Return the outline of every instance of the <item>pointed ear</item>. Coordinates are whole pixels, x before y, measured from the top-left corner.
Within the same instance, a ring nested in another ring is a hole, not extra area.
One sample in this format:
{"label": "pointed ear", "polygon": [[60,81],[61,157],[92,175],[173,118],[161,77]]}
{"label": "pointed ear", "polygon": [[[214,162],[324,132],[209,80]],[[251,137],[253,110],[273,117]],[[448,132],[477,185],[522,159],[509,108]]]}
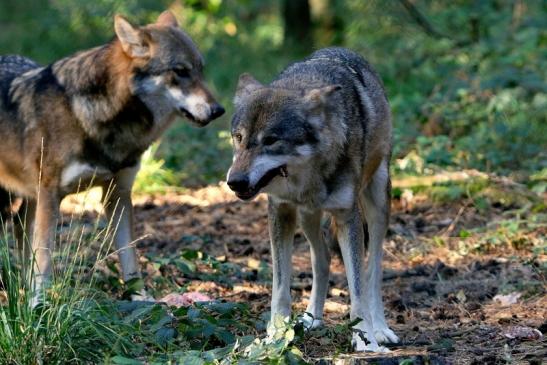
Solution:
{"label": "pointed ear", "polygon": [[145,41],[143,34],[138,28],[132,26],[125,18],[120,15],[116,15],[114,21],[115,32],[122,45],[124,52],[129,56],[133,58],[143,58],[149,56],[149,48]]}
{"label": "pointed ear", "polygon": [[265,87],[261,83],[248,73],[244,73],[240,75],[238,83],[234,100],[234,104],[238,104],[246,97],[255,91],[259,89]]}
{"label": "pointed ear", "polygon": [[333,94],[342,89],[341,85],[330,85],[324,87],[313,89],[307,91],[304,96],[304,100],[309,104],[310,110],[320,107],[328,103],[329,99]]}
{"label": "pointed ear", "polygon": [[173,27],[177,27],[179,26],[177,21],[175,17],[172,12],[168,11],[163,11],[159,16],[156,22],[156,24],[164,26]]}

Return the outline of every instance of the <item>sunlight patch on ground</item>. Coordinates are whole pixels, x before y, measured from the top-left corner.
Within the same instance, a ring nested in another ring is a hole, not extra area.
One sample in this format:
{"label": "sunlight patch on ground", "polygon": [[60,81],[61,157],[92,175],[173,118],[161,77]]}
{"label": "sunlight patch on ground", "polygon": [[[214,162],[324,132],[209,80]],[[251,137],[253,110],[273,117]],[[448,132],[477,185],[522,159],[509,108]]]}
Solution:
{"label": "sunlight patch on ground", "polygon": [[432,175],[414,176],[399,176],[394,178],[392,182],[392,186],[398,188],[407,188],[415,186],[429,186],[439,183],[459,181],[464,181],[473,178],[482,178],[487,179],[489,175],[476,170],[463,170],[452,172],[444,171],[440,173]]}
{"label": "sunlight patch on ground", "polygon": [[[214,204],[218,204],[230,202],[239,200],[228,187],[224,181],[216,185],[210,185],[202,188],[189,190],[182,193],[171,193],[148,195],[150,194],[134,194],[133,199],[134,205],[147,204],[161,205],[167,203],[185,204],[195,206],[206,207]],[[61,211],[66,214],[80,214],[84,212],[91,212],[100,213],[103,211],[101,202],[102,192],[102,188],[96,187],[80,193],[68,195],[61,203]],[[264,200],[265,196],[262,193],[256,200]]]}

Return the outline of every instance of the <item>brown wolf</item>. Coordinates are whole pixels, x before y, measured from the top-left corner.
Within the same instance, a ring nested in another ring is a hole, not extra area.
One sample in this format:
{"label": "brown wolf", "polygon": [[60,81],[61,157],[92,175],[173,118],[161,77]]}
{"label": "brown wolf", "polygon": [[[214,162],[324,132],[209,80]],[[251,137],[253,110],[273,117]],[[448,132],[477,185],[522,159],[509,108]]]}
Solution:
{"label": "brown wolf", "polygon": [[[305,60],[289,66],[270,85],[264,86],[247,74],[240,77],[235,99],[236,110],[232,122],[234,153],[233,163],[228,173],[228,185],[241,199],[251,199],[261,192],[267,193],[269,198],[269,222],[273,261],[273,289],[271,309],[272,317],[277,314],[289,316],[291,308],[290,284],[291,270],[291,253],[297,218],[311,246],[313,286],[309,305],[302,320],[307,327],[322,325],[322,314],[328,286],[330,256],[327,245],[321,231],[321,220],[324,211],[331,215],[346,268],[351,300],[351,319],[363,319],[354,327],[357,331],[353,337],[355,350],[382,351],[377,342],[397,342],[398,338],[388,326],[385,319],[380,286],[382,273],[382,244],[388,225],[390,205],[390,188],[389,165],[391,150],[391,118],[389,106],[380,77],[361,56],[349,50],[340,48],[328,48],[316,52]],[[368,265],[365,265],[364,222],[368,223]]]}
{"label": "brown wolf", "polygon": [[[140,27],[133,26],[121,16],[116,16],[114,22],[116,37],[103,46],[80,52],[43,67],[29,59],[18,56],[0,56],[0,184],[3,188],[25,199],[26,215],[18,239],[24,262],[28,263],[30,251],[35,255],[35,283],[39,289],[51,274],[51,257],[59,211],[60,200],[66,195],[91,185],[110,187],[110,194],[104,194],[105,207],[110,220],[118,225],[114,240],[118,250],[125,281],[140,276],[135,249],[129,245],[133,240],[131,190],[139,165],[140,156],[166,129],[178,115],[184,116],[199,126],[203,126],[224,113],[223,107],[217,103],[203,81],[203,59],[196,46],[189,36],[180,29],[174,16],[169,12],[163,12],[155,23]],[[31,251],[23,243],[24,230],[31,245]]]}

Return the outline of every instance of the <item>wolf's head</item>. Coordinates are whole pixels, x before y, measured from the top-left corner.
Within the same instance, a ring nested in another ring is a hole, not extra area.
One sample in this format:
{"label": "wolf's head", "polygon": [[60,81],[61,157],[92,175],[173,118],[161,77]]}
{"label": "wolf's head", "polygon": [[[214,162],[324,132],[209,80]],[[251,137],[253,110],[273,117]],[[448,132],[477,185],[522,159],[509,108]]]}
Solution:
{"label": "wolf's head", "polygon": [[179,28],[176,20],[172,13],[166,11],[160,15],[156,22],[142,27],[136,27],[130,24],[126,19],[119,15],[115,17],[115,32],[125,55],[132,59],[132,65],[129,86],[132,93],[140,98],[146,103],[155,107],[171,110],[163,110],[163,113],[168,114],[175,112],[186,117],[197,124],[203,126],[224,113],[224,109],[214,98],[204,83],[203,76],[203,59],[196,46],[188,35]]}
{"label": "wolf's head", "polygon": [[261,191],[275,193],[289,186],[289,182],[283,183],[282,179],[297,180],[305,175],[307,169],[311,168],[311,162],[321,149],[322,131],[326,128],[327,109],[333,94],[340,89],[339,84],[309,89],[286,89],[264,86],[247,73],[240,76],[234,101],[236,108],[231,127],[234,149],[233,163],[228,172],[227,183],[240,199],[253,199]]}

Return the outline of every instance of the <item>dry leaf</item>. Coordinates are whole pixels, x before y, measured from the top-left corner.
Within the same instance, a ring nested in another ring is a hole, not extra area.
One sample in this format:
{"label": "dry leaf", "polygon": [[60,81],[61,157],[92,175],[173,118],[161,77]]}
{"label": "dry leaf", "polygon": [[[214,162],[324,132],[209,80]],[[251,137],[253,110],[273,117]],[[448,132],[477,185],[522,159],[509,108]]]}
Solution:
{"label": "dry leaf", "polygon": [[172,293],[168,294],[159,300],[158,302],[164,303],[170,306],[180,307],[185,306],[189,306],[197,302],[210,301],[213,299],[205,294],[198,292],[187,292],[182,294],[176,293]]}

